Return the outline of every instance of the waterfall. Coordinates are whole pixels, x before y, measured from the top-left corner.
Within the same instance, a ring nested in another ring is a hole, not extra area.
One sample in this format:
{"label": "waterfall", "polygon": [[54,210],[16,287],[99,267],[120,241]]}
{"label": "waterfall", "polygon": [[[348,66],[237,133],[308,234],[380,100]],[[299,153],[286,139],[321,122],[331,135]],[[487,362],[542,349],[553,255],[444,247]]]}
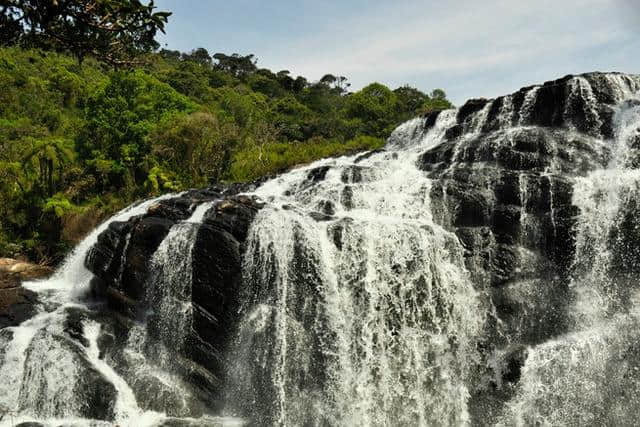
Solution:
{"label": "waterfall", "polygon": [[[625,228],[625,217],[637,215],[635,204],[640,194],[640,170],[632,169],[634,162],[634,145],[640,135],[640,107],[637,100],[638,93],[633,94],[627,89],[614,92],[628,96],[616,107],[614,137],[610,146],[611,157],[606,167],[577,178],[573,190],[573,203],[580,211],[575,228],[576,250],[570,287],[575,297],[570,314],[573,319],[573,331],[563,336],[529,349],[517,395],[509,404],[501,421],[502,425],[634,425],[640,410],[640,366],[638,362],[638,352],[640,312],[640,289],[637,283],[637,259],[630,250],[637,241],[625,245],[630,230]],[[630,87],[618,76],[613,76],[613,82],[624,88]],[[574,86],[575,90],[585,91],[585,81],[577,80]],[[593,111],[593,96],[590,92],[591,106],[587,104],[587,111]]]}
{"label": "waterfall", "polygon": [[[298,426],[635,425],[640,405],[640,225],[640,76],[595,73],[545,82],[493,100],[474,99],[460,108],[415,117],[394,130],[383,150],[320,160],[297,168],[238,193],[236,187],[194,190],[141,202],[118,213],[84,239],[49,280],[24,284],[39,295],[38,313],[20,325],[0,330],[0,427],[36,420],[46,425],[195,426],[265,425]],[[89,287],[101,299],[88,302]]]}
{"label": "waterfall", "polygon": [[[80,411],[76,388],[78,377],[77,363],[82,356],[83,350],[65,338],[63,333],[66,309],[81,306],[74,298],[88,284],[93,274],[84,267],[84,259],[87,252],[96,241],[98,236],[112,221],[125,221],[132,217],[143,213],[154,203],[172,195],[166,195],[159,198],[146,201],[126,208],[98,227],[79,244],[50,279],[24,284],[28,288],[43,293],[52,307],[17,327],[10,328],[12,339],[4,345],[4,362],[0,367],[0,376],[4,383],[0,390],[0,407],[5,408],[13,414],[50,418],[75,417]],[[54,364],[57,369],[50,369]]]}
{"label": "waterfall", "polygon": [[[93,275],[83,264],[88,251],[96,242],[98,237],[112,222],[123,221],[145,213],[147,209],[161,201],[181,195],[167,194],[126,208],[95,229],[71,253],[52,277],[46,280],[24,283],[25,287],[39,293],[44,302],[42,311],[18,326],[4,329],[0,335],[0,426],[11,426],[35,420],[49,424],[111,426],[112,422],[99,419],[112,420],[122,426],[158,426],[168,419],[165,413],[140,409],[131,385],[136,383],[135,379],[124,377],[117,371],[117,362],[105,360],[99,349],[98,342],[102,335],[103,326],[95,320],[81,320],[91,313],[91,307],[78,299],[85,291]],[[158,327],[167,344],[155,348],[180,345],[189,316],[188,304],[183,303],[177,312],[175,302],[190,299],[190,255],[178,242],[185,241],[187,246],[193,245],[195,231],[212,203],[206,202],[198,205],[187,222],[176,224],[159,249],[154,261],[159,271],[168,273],[154,278],[159,281],[149,297],[160,311]],[[215,426],[240,425],[237,420],[212,417],[184,418],[185,422],[202,423]],[[181,388],[179,379],[154,367],[153,374],[165,381],[167,389]],[[142,349],[131,346],[125,352],[133,353],[148,366]],[[164,366],[170,365],[171,353],[163,349]],[[77,326],[74,320],[78,315],[80,320]],[[135,343],[141,339],[130,338]]]}
{"label": "waterfall", "polygon": [[[213,202],[205,202],[197,206],[189,218],[172,226],[169,232],[151,258],[150,265],[151,274],[144,299],[149,310],[145,318],[144,324],[138,325],[130,332],[127,346],[125,350],[134,360],[138,370],[150,372],[155,376],[158,372],[149,361],[152,360],[165,370],[173,371],[176,354],[184,350],[186,334],[190,330],[192,315],[191,291],[193,264],[193,249],[199,227],[206,212],[213,206]],[[160,372],[160,376],[166,376],[168,372]],[[181,393],[187,393],[180,384]]]}
{"label": "waterfall", "polygon": [[[74,292],[78,294],[85,291],[93,275],[84,265],[86,255],[89,250],[96,242],[100,234],[106,230],[110,223],[115,222],[124,222],[135,216],[146,213],[147,209],[154,204],[162,200],[178,196],[175,194],[167,194],[161,196],[128,206],[97,227],[80,242],[65,259],[62,264],[56,271],[52,277],[43,282],[39,281],[30,286],[27,282],[25,286],[35,291],[42,291],[43,288],[63,291],[63,293]],[[63,298],[70,298],[66,294]]]}
{"label": "waterfall", "polygon": [[[417,425],[446,425],[467,423],[466,402],[468,396],[467,383],[476,357],[474,346],[484,321],[482,303],[467,274],[457,238],[433,221],[429,198],[431,182],[416,166],[418,154],[439,142],[452,114],[444,112],[430,131],[421,131],[424,124],[419,118],[400,127],[390,139],[391,147],[403,150],[379,153],[359,162],[354,156],[320,162],[267,183],[254,193],[274,207],[262,210],[251,227],[244,267],[245,280],[258,292],[248,297],[235,346],[232,376],[233,389],[228,399],[229,410],[255,410],[262,421],[279,425]],[[309,181],[317,170],[327,171],[323,181],[312,186]],[[326,211],[331,212],[327,222],[313,220]],[[247,405],[238,404],[240,396],[251,396]]]}

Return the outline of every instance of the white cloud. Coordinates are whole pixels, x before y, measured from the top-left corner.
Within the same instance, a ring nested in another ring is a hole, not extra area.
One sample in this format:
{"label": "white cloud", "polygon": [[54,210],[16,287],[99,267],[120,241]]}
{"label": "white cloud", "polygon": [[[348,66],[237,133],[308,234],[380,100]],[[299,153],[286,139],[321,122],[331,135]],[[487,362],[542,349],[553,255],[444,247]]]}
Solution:
{"label": "white cloud", "polygon": [[413,2],[401,2],[401,7],[379,7],[351,16],[328,29],[326,34],[310,34],[287,45],[278,45],[262,56],[264,65],[287,68],[293,72],[316,79],[328,72],[344,74],[358,87],[374,79],[382,81],[398,81],[404,76],[437,74],[464,75],[508,68],[537,61],[546,65],[578,51],[622,40],[629,30],[621,26],[619,17],[613,10],[621,0],[501,1],[461,1],[438,7],[435,3]]}
{"label": "white cloud", "polygon": [[313,80],[327,73],[346,75],[355,90],[374,80],[393,86],[408,83],[425,90],[442,86],[458,103],[471,96],[494,96],[515,90],[522,86],[572,73],[596,70],[640,71],[640,57],[636,54],[640,46],[640,2],[636,0],[454,0],[447,2],[431,0],[397,0],[393,2],[381,0],[282,0],[272,5],[253,0],[216,4],[199,1],[197,9],[177,0],[157,0],[160,5],[174,11],[166,39],[171,41],[171,47],[185,50],[203,45],[213,52],[255,53],[263,66],[276,70],[285,69]]}

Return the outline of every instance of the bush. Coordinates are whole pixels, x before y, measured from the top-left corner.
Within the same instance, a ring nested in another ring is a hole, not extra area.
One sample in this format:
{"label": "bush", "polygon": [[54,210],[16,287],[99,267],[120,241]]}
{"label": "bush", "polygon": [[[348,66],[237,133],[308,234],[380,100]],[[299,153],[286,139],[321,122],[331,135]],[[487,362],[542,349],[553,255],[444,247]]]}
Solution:
{"label": "bush", "polygon": [[[196,104],[167,85],[139,70],[132,72],[117,72],[112,74],[106,85],[98,89],[89,97],[86,115],[87,121],[77,140],[76,147],[82,159],[90,165],[104,187],[110,188],[127,187],[135,187],[137,182],[145,181],[148,171],[143,160],[150,154],[149,134],[160,121],[177,113],[193,111],[197,108]],[[98,191],[106,189],[99,187]]]}
{"label": "bush", "polygon": [[[150,137],[152,148],[151,157],[168,170],[175,171],[182,186],[202,186],[213,181],[219,181],[230,158],[232,151],[239,141],[239,129],[234,123],[222,122],[213,114],[205,112],[197,112],[186,115],[173,116],[168,118],[159,125]],[[162,178],[163,182],[171,182],[169,178]],[[156,168],[156,174],[161,170]],[[170,176],[165,172],[165,177]],[[171,189],[165,185],[164,188]]]}
{"label": "bush", "polygon": [[60,259],[67,248],[101,219],[140,197],[192,187],[201,187],[218,180],[235,181],[251,180],[325,157],[379,148],[394,126],[419,112],[450,107],[443,91],[437,90],[428,95],[408,86],[391,91],[386,86],[375,83],[350,95],[345,78],[327,75],[318,82],[310,83],[303,77],[294,77],[286,70],[276,72],[257,68],[254,56],[213,54],[213,58],[202,48],[187,54],[168,51],[144,56],[145,66],[129,71],[114,71],[90,58],[79,63],[65,54],[15,48],[0,48],[0,218],[0,257],[17,253],[50,259]]}
{"label": "bush", "polygon": [[306,164],[322,158],[344,155],[366,150],[372,150],[380,148],[385,144],[383,139],[366,136],[359,136],[345,143],[339,141],[320,138],[315,138],[303,143],[299,142],[291,143],[274,142],[261,147],[255,146],[239,152],[234,157],[227,178],[232,181],[250,181],[268,175],[279,173],[298,165]]}

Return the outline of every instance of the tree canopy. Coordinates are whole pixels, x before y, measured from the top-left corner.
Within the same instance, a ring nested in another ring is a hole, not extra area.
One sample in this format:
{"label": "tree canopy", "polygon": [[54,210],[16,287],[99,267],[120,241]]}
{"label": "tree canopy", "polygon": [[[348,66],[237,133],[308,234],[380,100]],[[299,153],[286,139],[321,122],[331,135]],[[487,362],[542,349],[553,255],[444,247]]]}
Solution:
{"label": "tree canopy", "polygon": [[0,40],[6,45],[20,44],[27,47],[38,47],[70,52],[82,61],[88,54],[115,66],[130,65],[136,63],[136,59],[141,52],[149,52],[160,47],[155,39],[157,32],[164,32],[164,27],[171,12],[156,11],[153,0],[146,5],[139,0],[0,0]]}
{"label": "tree canopy", "polygon": [[380,148],[395,126],[419,113],[452,107],[442,89],[435,89],[429,95],[408,85],[393,90],[378,82],[352,92],[347,77],[329,72],[314,82],[288,71],[260,68],[254,54],[211,53],[201,46],[187,52],[163,49],[157,52],[156,32],[163,31],[170,13],[155,11],[154,3],[137,0],[0,0],[0,77],[0,218],[0,257],[26,255],[35,260],[60,259],[66,249],[104,217],[136,199],[222,181],[230,182],[254,180],[324,157]]}

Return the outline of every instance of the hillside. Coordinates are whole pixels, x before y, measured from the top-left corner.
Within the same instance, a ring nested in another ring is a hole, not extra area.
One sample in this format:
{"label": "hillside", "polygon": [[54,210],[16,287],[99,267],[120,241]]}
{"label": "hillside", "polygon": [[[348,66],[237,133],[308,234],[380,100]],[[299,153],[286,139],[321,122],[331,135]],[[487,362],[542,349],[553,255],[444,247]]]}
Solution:
{"label": "hillside", "polygon": [[318,82],[291,76],[288,71],[275,72],[259,68],[253,55],[212,55],[200,48],[188,54],[164,50],[144,57],[144,65],[128,70],[117,70],[88,58],[81,62],[67,55],[12,47],[0,49],[0,246],[0,257],[24,256],[40,262],[55,263],[83,235],[105,217],[136,199],[221,182],[249,181],[321,158],[380,147],[396,125],[418,114],[451,106],[442,90],[435,90],[429,95],[407,86],[393,90],[375,82],[352,94],[346,78],[327,74]]}

